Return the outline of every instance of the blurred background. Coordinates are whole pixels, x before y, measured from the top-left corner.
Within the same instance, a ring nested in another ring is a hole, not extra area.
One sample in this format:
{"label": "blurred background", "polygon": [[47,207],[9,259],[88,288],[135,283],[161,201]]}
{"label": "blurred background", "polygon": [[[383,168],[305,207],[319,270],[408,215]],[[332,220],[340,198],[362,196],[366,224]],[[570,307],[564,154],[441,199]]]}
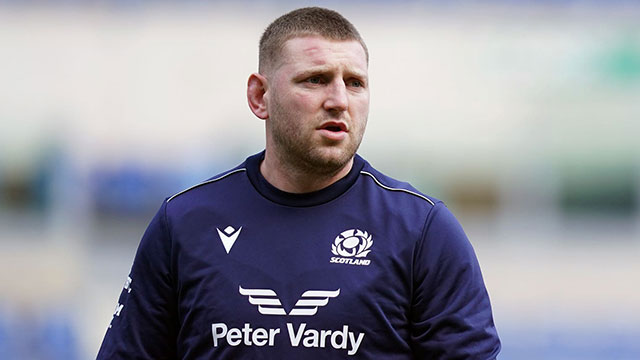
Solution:
{"label": "blurred background", "polygon": [[248,75],[257,69],[257,44],[263,29],[277,16],[299,6],[320,5],[338,10],[357,25],[370,50],[371,106],[368,130],[360,153],[382,172],[409,181],[424,192],[444,200],[461,221],[477,251],[494,308],[495,320],[504,345],[501,359],[640,359],[640,3],[633,1],[381,1],[170,1],[158,2],[138,0],[60,1],[0,1],[0,359],[95,359],[143,231],[164,198],[235,165],[264,148],[263,125],[246,106],[245,88]]}

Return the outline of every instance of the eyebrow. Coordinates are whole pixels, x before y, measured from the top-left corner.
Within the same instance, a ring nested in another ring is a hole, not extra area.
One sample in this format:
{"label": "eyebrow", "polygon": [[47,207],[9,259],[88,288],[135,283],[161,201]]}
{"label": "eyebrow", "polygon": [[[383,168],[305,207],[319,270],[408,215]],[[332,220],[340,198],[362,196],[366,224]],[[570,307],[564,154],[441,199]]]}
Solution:
{"label": "eyebrow", "polygon": [[[332,68],[327,66],[318,66],[310,69],[304,70],[297,73],[294,76],[295,79],[299,79],[307,77],[324,73],[331,72]],[[364,73],[356,70],[347,69],[345,72],[347,75],[359,78],[363,80],[368,80],[368,76]]]}

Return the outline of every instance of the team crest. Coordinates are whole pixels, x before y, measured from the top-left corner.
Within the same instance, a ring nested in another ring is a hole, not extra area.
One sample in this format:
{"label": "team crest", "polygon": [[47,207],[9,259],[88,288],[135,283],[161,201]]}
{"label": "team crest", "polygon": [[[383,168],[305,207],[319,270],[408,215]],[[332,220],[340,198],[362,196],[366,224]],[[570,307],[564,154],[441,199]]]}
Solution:
{"label": "team crest", "polygon": [[372,235],[365,231],[358,229],[349,229],[339,234],[335,239],[331,247],[331,252],[336,257],[331,257],[330,262],[333,263],[339,263],[355,265],[369,265],[371,260],[365,259],[371,250],[373,244]]}

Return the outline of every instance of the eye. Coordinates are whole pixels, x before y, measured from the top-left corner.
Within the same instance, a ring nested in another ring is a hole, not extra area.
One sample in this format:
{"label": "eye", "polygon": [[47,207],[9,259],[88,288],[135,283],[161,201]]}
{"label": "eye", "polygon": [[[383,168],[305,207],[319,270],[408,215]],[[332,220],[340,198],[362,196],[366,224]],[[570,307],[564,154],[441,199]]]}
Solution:
{"label": "eye", "polygon": [[323,82],[323,81],[322,77],[318,76],[314,76],[307,78],[306,82],[313,84],[322,84]]}
{"label": "eye", "polygon": [[348,81],[348,85],[352,87],[363,87],[364,85],[362,81],[355,79]]}

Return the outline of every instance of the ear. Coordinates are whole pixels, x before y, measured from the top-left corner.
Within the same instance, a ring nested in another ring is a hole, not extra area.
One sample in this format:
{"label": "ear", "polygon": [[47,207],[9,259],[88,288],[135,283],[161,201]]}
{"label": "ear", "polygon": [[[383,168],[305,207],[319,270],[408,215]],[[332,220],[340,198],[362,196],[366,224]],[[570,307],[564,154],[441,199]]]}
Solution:
{"label": "ear", "polygon": [[263,76],[257,73],[254,73],[249,76],[247,87],[247,98],[249,106],[252,112],[259,118],[264,120],[268,119],[268,111],[266,102],[265,95],[267,88],[267,79]]}

